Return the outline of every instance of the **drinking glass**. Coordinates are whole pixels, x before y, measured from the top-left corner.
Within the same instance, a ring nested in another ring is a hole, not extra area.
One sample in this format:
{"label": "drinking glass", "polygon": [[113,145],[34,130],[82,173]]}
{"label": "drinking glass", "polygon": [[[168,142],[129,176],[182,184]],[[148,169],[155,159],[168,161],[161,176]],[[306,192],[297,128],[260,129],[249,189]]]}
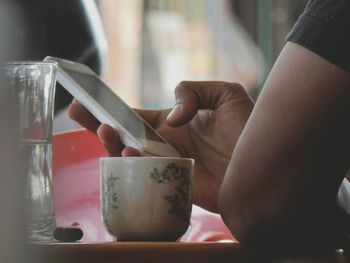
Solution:
{"label": "drinking glass", "polygon": [[52,174],[52,128],[56,77],[57,65],[51,62],[35,61],[25,61],[23,62],[14,62],[6,64],[5,69],[5,76],[18,95],[19,108],[20,148],[21,155],[24,159],[23,162],[26,179],[25,199],[26,225],[26,229],[28,240],[33,241],[48,241],[53,239],[53,231],[55,227],[55,216],[53,195]]}

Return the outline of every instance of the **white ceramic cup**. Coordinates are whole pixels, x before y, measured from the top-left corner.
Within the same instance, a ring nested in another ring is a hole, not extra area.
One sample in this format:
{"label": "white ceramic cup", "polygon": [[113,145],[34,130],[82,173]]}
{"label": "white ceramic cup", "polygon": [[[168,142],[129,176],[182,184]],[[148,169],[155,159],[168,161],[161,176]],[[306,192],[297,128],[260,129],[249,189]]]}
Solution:
{"label": "white ceramic cup", "polygon": [[185,233],[189,225],[192,207],[192,180],[194,165],[194,160],[185,158],[161,157],[108,157],[100,159],[100,178],[101,200],[102,218],[105,226],[110,234],[120,241],[175,241]]}

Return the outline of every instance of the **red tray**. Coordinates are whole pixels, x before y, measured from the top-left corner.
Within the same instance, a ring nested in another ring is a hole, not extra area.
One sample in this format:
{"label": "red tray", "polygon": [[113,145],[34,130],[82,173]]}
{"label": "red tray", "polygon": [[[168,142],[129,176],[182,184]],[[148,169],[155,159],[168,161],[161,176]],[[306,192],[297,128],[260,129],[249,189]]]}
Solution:
{"label": "red tray", "polygon": [[[91,242],[105,242],[114,240],[106,231],[101,220],[99,181],[99,158],[107,155],[103,147],[95,135],[85,130],[78,130],[72,132],[57,134],[53,136],[53,177],[56,219],[58,226],[67,226],[79,224],[85,234],[82,241]],[[211,213],[199,207],[194,205],[189,229],[179,241],[186,242],[227,241],[234,241],[234,239],[222,221],[218,214]]]}

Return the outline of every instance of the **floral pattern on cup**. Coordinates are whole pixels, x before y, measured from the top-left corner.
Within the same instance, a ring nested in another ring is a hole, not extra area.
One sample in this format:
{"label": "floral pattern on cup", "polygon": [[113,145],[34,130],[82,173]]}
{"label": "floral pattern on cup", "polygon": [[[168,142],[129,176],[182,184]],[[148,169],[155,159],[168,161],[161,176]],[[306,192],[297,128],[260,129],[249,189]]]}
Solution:
{"label": "floral pattern on cup", "polygon": [[111,228],[107,219],[107,217],[111,214],[113,209],[118,209],[118,196],[116,190],[115,192],[115,187],[116,183],[119,178],[111,173],[110,177],[108,177],[106,186],[106,190],[102,197],[104,206],[102,208],[103,213],[104,217],[104,223],[108,230],[112,229]]}
{"label": "floral pattern on cup", "polygon": [[189,171],[187,167],[182,167],[175,163],[169,163],[162,171],[158,171],[158,169],[154,168],[153,172],[150,173],[150,178],[155,182],[161,184],[165,184],[171,182],[177,181],[178,185],[174,187],[174,194],[170,195],[163,196],[164,199],[169,203],[170,207],[168,214],[177,216],[180,220],[184,221],[188,221],[190,217],[191,211],[191,200],[187,200],[191,197],[192,186],[191,188],[191,180],[189,176]]}

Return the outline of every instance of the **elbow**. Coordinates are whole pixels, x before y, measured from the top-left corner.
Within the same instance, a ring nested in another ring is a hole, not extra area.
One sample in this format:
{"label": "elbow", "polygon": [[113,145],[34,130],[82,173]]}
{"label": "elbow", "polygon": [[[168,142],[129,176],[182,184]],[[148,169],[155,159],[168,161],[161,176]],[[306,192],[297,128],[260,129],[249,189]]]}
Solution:
{"label": "elbow", "polygon": [[254,202],[252,200],[240,198],[239,193],[220,193],[218,201],[218,208],[221,216],[225,224],[236,239],[243,245],[249,248],[265,249],[274,248],[282,248],[287,245],[286,242],[291,242],[290,236],[287,238],[288,227],[287,226],[290,219],[286,212],[280,207],[273,207],[267,202],[262,201]]}
{"label": "elbow", "polygon": [[253,166],[248,162],[244,162],[236,158],[227,171],[225,178],[222,182],[218,197],[218,210],[224,222],[234,237],[242,244],[247,247],[257,248],[278,247],[284,246],[294,238],[297,238],[291,229],[297,226],[295,220],[299,220],[298,215],[302,208],[301,198],[295,197],[295,192],[293,186],[286,183],[285,180],[281,183],[281,178],[287,178],[275,172],[271,172],[266,164],[262,164]]}
{"label": "elbow", "polygon": [[[345,230],[349,225],[348,221],[344,223],[349,218],[346,217],[335,208],[329,209],[324,206],[311,205],[297,204],[290,205],[285,200],[280,199],[273,203],[267,200],[261,200],[254,202],[250,199],[242,199],[239,193],[230,193],[220,192],[218,202],[218,208],[224,222],[234,237],[245,247],[267,251],[277,251],[284,252],[292,249],[319,248],[332,248],[336,247]],[[327,217],[325,211],[331,211]]]}
{"label": "elbow", "polygon": [[257,247],[262,244],[263,239],[266,237],[266,232],[264,235],[263,225],[254,207],[239,205],[241,204],[233,204],[227,201],[227,195],[223,194],[220,194],[218,202],[218,206],[219,212],[224,222],[236,240],[242,244],[248,247]]}

